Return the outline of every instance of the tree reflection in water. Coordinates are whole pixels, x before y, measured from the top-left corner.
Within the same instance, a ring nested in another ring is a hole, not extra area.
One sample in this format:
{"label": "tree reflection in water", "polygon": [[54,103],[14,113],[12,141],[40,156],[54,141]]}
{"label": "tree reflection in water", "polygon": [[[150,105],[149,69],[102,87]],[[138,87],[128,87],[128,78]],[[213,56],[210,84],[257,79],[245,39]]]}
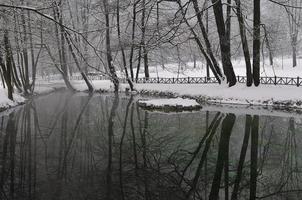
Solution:
{"label": "tree reflection in water", "polygon": [[301,192],[301,139],[302,125],[299,120],[291,117],[283,117],[240,115],[200,111],[202,112],[169,114],[146,112],[137,106],[135,97],[102,94],[91,96],[84,94],[56,93],[32,100],[15,111],[1,117],[0,148],[0,199],[136,199],[232,199],[300,199]]}

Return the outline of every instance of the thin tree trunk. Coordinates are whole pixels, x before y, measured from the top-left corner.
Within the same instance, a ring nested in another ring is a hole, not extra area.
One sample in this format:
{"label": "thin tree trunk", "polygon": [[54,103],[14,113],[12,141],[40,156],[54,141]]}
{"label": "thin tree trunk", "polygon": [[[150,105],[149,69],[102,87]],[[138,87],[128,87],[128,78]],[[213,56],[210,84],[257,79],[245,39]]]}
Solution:
{"label": "thin tree trunk", "polygon": [[133,63],[134,46],[135,33],[136,21],[136,7],[137,3],[141,0],[135,0],[135,2],[133,4],[133,10],[132,12],[133,16],[132,21],[133,19],[132,23],[132,27],[131,40],[131,47],[129,59],[129,66],[130,70],[131,80],[134,81]]}
{"label": "thin tree trunk", "polygon": [[227,0],[227,5],[228,3],[227,7],[226,26],[226,35],[227,39],[228,51],[231,52],[231,12],[232,0]]}
{"label": "thin tree trunk", "polygon": [[202,16],[203,12],[201,12],[199,8],[198,2],[197,0],[193,0],[193,4],[195,12],[197,17],[198,23],[202,33],[205,42],[206,48],[206,50],[211,60],[216,71],[219,76],[222,76],[222,73],[219,67],[219,65],[213,53],[212,47],[208,37],[208,33],[205,26],[204,25],[202,20]]}
{"label": "thin tree trunk", "polygon": [[197,44],[199,48],[199,49],[205,58],[212,72],[219,84],[221,83],[222,77],[220,73],[219,75],[220,68],[219,70],[215,68],[215,67],[203,46],[201,41],[200,40],[198,35],[195,31],[190,25],[185,16],[185,13],[182,6],[180,1],[177,1],[179,8],[182,14],[183,18],[184,21],[189,28],[191,32],[194,37],[194,39]]}
{"label": "thin tree trunk", "polygon": [[260,22],[261,24],[260,15],[260,0],[254,0],[254,11],[253,32],[253,74],[254,84],[256,87],[259,86],[260,82],[260,49],[261,45],[260,36]]}
{"label": "thin tree trunk", "polygon": [[149,74],[148,57],[148,54],[145,41],[146,25],[147,23],[145,18],[146,12],[146,1],[144,0],[142,0],[142,10],[141,27],[142,36],[141,41],[141,45],[143,52],[144,68],[145,78],[148,79],[149,79],[150,75]]}
{"label": "thin tree trunk", "polygon": [[128,69],[127,68],[126,57],[125,53],[124,48],[121,42],[121,38],[120,21],[120,0],[117,0],[117,29],[118,33],[119,45],[121,49],[122,56],[123,66],[125,72],[126,78],[132,92],[134,89],[134,87],[132,81],[129,77]]}
{"label": "thin tree trunk", "polygon": [[115,68],[112,62],[113,62],[111,50],[110,43],[110,23],[108,5],[108,0],[103,0],[104,11],[106,28],[106,51],[107,63],[114,86],[114,91],[117,92],[118,92],[119,88],[119,82],[118,77],[117,77]]}
{"label": "thin tree trunk", "polygon": [[27,94],[30,86],[29,81],[29,62],[28,57],[27,44],[28,41],[27,36],[27,31],[25,17],[24,10],[22,10],[21,15],[21,19],[23,30],[23,45],[22,43],[23,48],[22,53],[23,53],[24,69],[25,82],[24,89],[25,94]]}
{"label": "thin tree trunk", "polygon": [[239,161],[237,169],[237,174],[235,179],[233,191],[232,193],[231,200],[237,200],[238,198],[239,189],[240,185],[240,182],[242,178],[244,163],[248,146],[249,142],[249,139],[251,130],[252,118],[250,115],[246,115],[245,128],[245,133],[242,146],[241,149]]}
{"label": "thin tree trunk", "polygon": [[93,92],[94,90],[93,86],[92,85],[88,79],[85,73],[81,68],[80,64],[74,51],[72,45],[71,40],[69,36],[66,31],[66,30],[62,29],[64,30],[64,35],[68,45],[70,51],[75,62],[76,66],[80,72],[88,88],[89,92]]}
{"label": "thin tree trunk", "polygon": [[238,23],[239,21],[240,34],[242,45],[244,55],[246,66],[246,74],[247,80],[246,84],[248,87],[252,86],[253,80],[252,71],[251,67],[252,68],[250,59],[250,55],[249,50],[248,43],[246,35],[246,28],[244,23],[244,19],[242,15],[241,5],[241,1],[240,0],[236,0],[237,8],[236,6],[237,13]]}

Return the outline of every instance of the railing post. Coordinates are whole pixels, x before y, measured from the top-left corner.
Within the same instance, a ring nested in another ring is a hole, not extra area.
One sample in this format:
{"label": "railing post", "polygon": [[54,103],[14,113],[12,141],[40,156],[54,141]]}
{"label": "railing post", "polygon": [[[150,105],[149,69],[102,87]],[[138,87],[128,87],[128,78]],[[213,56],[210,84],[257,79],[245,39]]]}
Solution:
{"label": "railing post", "polygon": [[274,76],[274,84],[277,85],[277,76]]}
{"label": "railing post", "polygon": [[172,79],[172,83],[174,84],[175,83],[174,76]]}
{"label": "railing post", "polygon": [[299,80],[299,75],[297,78],[297,87],[301,86],[300,85]]}
{"label": "railing post", "polygon": [[237,79],[238,83],[240,80],[240,76],[238,74]]}
{"label": "railing post", "polygon": [[186,78],[189,80],[186,82],[190,83],[190,77]]}
{"label": "railing post", "polygon": [[159,77],[157,77],[157,83],[159,83]]}

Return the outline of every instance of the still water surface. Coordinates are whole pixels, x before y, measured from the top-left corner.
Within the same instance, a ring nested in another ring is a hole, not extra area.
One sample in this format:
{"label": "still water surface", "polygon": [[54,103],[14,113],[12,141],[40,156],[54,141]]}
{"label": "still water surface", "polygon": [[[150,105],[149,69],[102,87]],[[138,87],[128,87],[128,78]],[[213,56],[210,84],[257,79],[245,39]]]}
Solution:
{"label": "still water surface", "polygon": [[0,118],[0,199],[58,200],[135,199],[145,199],[149,200],[163,199],[167,200],[200,199],[287,199],[298,200],[302,197],[302,120],[298,117],[281,117],[238,114],[203,111],[188,113],[170,113],[148,112],[137,107],[135,98],[128,96],[117,96],[106,94],[90,96],[83,93],[73,94],[65,92],[60,92],[32,99],[27,104]]}

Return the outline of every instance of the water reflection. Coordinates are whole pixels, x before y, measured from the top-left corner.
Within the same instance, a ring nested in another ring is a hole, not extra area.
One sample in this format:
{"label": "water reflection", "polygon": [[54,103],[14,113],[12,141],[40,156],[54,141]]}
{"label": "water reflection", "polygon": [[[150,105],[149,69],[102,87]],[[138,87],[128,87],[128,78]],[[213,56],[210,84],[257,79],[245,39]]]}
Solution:
{"label": "water reflection", "polygon": [[293,118],[251,115],[246,114],[238,115],[204,111],[191,113],[164,114],[147,112],[137,107],[135,96],[97,95],[91,96],[84,94],[57,93],[31,100],[18,110],[0,118],[0,199],[123,199],[226,199],[300,199],[302,182],[301,159],[302,148],[301,141],[302,124],[299,119]]}

